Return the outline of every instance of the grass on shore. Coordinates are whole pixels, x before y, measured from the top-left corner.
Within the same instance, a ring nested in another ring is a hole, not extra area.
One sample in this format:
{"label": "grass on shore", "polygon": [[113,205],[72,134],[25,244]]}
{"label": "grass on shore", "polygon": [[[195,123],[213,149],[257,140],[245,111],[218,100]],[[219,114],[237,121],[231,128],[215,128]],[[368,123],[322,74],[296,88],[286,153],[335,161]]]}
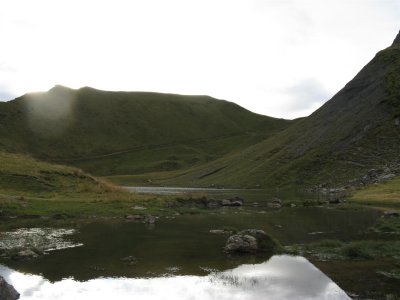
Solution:
{"label": "grass on shore", "polygon": [[373,185],[367,187],[363,189],[358,190],[353,193],[349,199],[352,202],[363,204],[374,205],[386,205],[397,208],[400,208],[400,175],[392,180],[386,182]]}
{"label": "grass on shore", "polygon": [[372,240],[363,240],[346,243],[338,240],[323,240],[304,245],[299,245],[287,246],[285,249],[291,253],[310,256],[320,260],[361,260],[383,258],[395,258],[399,259],[400,247],[400,241]]}
{"label": "grass on shore", "polygon": [[78,169],[39,161],[28,156],[23,155],[0,152],[0,216],[14,216],[29,215],[75,217],[100,216],[121,216],[135,213],[134,206],[144,206],[148,209],[142,211],[148,214],[162,208],[166,197],[139,195],[125,190],[106,181],[94,177]]}

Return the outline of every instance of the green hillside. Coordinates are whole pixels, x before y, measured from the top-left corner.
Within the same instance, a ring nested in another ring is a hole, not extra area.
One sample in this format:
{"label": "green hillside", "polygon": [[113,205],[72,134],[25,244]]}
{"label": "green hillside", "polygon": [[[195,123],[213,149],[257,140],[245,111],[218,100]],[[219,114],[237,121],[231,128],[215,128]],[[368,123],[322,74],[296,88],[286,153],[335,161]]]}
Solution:
{"label": "green hillside", "polygon": [[292,121],[272,118],[252,113],[235,104],[205,96],[190,96],[137,92],[109,92],[86,88],[75,90],[60,86],[56,86],[47,92],[42,93],[28,94],[9,102],[0,103],[0,148],[11,152],[28,153],[40,159],[76,166],[97,175],[126,174],[137,174],[156,171],[177,170],[211,161],[260,141],[286,128]]}
{"label": "green hillside", "polygon": [[184,96],[167,94],[128,92],[108,92],[87,88],[76,90],[58,86],[44,93],[28,94],[9,102],[0,103],[0,148],[11,152],[28,153],[40,159],[76,166],[95,175],[108,176],[113,182],[128,184],[151,184],[195,186],[266,187],[274,186],[359,185],[371,183],[367,174],[400,174],[400,33],[391,46],[381,51],[340,91],[329,101],[309,117],[292,121],[272,118],[252,113],[233,103],[204,96]]}
{"label": "green hillside", "polygon": [[132,207],[137,204],[149,207],[148,214],[162,207],[162,199],[155,197],[150,198],[126,191],[105,181],[91,176],[76,168],[42,162],[25,155],[8,153],[0,150],[0,220],[14,220],[15,215],[22,217],[15,220],[17,226],[22,224],[27,216],[27,225],[33,219],[41,218],[40,222],[54,224],[54,219],[71,219],[79,217],[85,218],[90,217],[115,216],[120,217],[133,211]]}
{"label": "green hillside", "polygon": [[388,204],[392,207],[400,207],[400,178],[399,176],[394,179],[386,182],[374,185],[368,186],[367,188],[358,190],[354,192],[351,196],[350,201],[357,202],[363,204],[377,205]]}
{"label": "green hillside", "polygon": [[42,162],[24,155],[0,152],[0,194],[5,195],[20,195],[18,196],[31,195],[54,196],[60,193],[72,195],[80,193],[105,193],[115,191],[113,186],[108,184],[93,177],[76,168]]}
{"label": "green hillside", "polygon": [[299,121],[283,131],[251,147],[181,174],[153,174],[153,180],[161,184],[198,185],[215,185],[248,187],[290,185],[309,185],[324,184],[331,185],[348,184],[350,180],[360,180],[372,168],[381,173],[388,172],[399,174],[400,167],[400,33],[391,47],[380,52],[340,91],[329,101],[310,116]]}

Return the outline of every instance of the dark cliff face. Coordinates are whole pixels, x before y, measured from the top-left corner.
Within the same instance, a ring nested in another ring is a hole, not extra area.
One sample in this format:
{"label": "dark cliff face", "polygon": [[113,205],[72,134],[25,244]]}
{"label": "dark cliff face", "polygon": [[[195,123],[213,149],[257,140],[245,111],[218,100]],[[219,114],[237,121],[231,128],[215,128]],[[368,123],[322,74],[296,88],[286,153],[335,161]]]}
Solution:
{"label": "dark cliff face", "polygon": [[[324,105],[308,117],[301,120],[275,136],[249,148],[244,154],[222,162],[225,167],[221,172],[207,178],[208,182],[223,184],[225,179],[229,177],[231,182],[245,186],[254,186],[254,182],[261,186],[292,185],[311,185],[323,183],[334,185],[347,184],[349,180],[361,178],[372,169],[387,169],[391,172],[400,172],[400,59],[400,33],[394,41],[393,45],[377,53],[375,57],[342,89]],[[216,170],[221,166],[213,165]],[[241,166],[241,171],[237,172],[239,166]]]}
{"label": "dark cliff face", "polygon": [[400,48],[400,34],[399,32],[392,46],[381,51],[340,91],[327,103],[299,124],[299,128],[293,128],[291,141],[284,146],[286,156],[298,162],[293,164],[289,171],[297,177],[292,180],[300,182],[304,178],[315,177],[314,182],[335,180],[342,181],[361,176],[373,168],[384,168],[393,164],[398,165],[398,153],[400,153],[400,128],[399,124],[400,110]]}

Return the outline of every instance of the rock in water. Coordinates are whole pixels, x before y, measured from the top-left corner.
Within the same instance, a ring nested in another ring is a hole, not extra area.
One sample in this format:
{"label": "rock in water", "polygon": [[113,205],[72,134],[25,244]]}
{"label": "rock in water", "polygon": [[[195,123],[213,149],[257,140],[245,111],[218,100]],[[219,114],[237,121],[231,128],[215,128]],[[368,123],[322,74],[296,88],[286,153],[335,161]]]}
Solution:
{"label": "rock in water", "polygon": [[147,215],[145,218],[145,222],[149,224],[155,224],[156,220],[156,217],[151,215]]}
{"label": "rock in water", "polygon": [[0,276],[0,299],[3,300],[14,300],[19,299],[20,295],[14,288],[14,287],[6,282],[4,278]]}
{"label": "rock in water", "polygon": [[387,218],[392,217],[399,217],[400,215],[400,213],[398,211],[390,210],[391,211],[386,211],[383,213],[383,217]]}
{"label": "rock in water", "polygon": [[229,237],[226,244],[224,251],[231,253],[247,253],[268,252],[272,252],[279,248],[279,244],[271,237],[262,230],[254,229],[247,229]]}
{"label": "rock in water", "polygon": [[243,206],[244,201],[245,200],[241,198],[236,196],[236,197],[231,198],[222,200],[221,203],[222,206]]}
{"label": "rock in water", "polygon": [[269,206],[267,207],[278,209],[282,208],[282,200],[279,200],[281,199],[274,197],[276,198],[271,199],[273,200],[267,204]]}
{"label": "rock in water", "polygon": [[221,205],[224,206],[231,206],[231,200],[227,199],[225,199],[221,201]]}
{"label": "rock in water", "polygon": [[37,253],[30,249],[24,249],[15,254],[13,257],[14,260],[26,260],[36,258],[39,256]]}
{"label": "rock in water", "polygon": [[254,253],[258,251],[258,246],[256,238],[252,236],[248,235],[237,234],[229,237],[226,244],[225,249],[225,251],[229,252],[246,253]]}

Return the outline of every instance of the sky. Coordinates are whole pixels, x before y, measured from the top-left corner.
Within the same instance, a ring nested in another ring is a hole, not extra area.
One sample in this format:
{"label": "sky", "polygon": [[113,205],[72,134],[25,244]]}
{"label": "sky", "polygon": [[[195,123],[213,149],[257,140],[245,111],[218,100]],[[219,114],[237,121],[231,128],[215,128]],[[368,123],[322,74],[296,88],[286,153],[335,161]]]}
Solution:
{"label": "sky", "polygon": [[391,44],[400,29],[400,0],[111,0],[0,0],[0,100],[9,100],[28,92],[45,91],[58,84],[74,88],[88,86],[104,90],[147,91],[186,94],[200,94],[235,102],[253,112],[281,118],[294,118],[308,115],[328,100],[356,75],[359,70],[374,57],[375,53]]}

